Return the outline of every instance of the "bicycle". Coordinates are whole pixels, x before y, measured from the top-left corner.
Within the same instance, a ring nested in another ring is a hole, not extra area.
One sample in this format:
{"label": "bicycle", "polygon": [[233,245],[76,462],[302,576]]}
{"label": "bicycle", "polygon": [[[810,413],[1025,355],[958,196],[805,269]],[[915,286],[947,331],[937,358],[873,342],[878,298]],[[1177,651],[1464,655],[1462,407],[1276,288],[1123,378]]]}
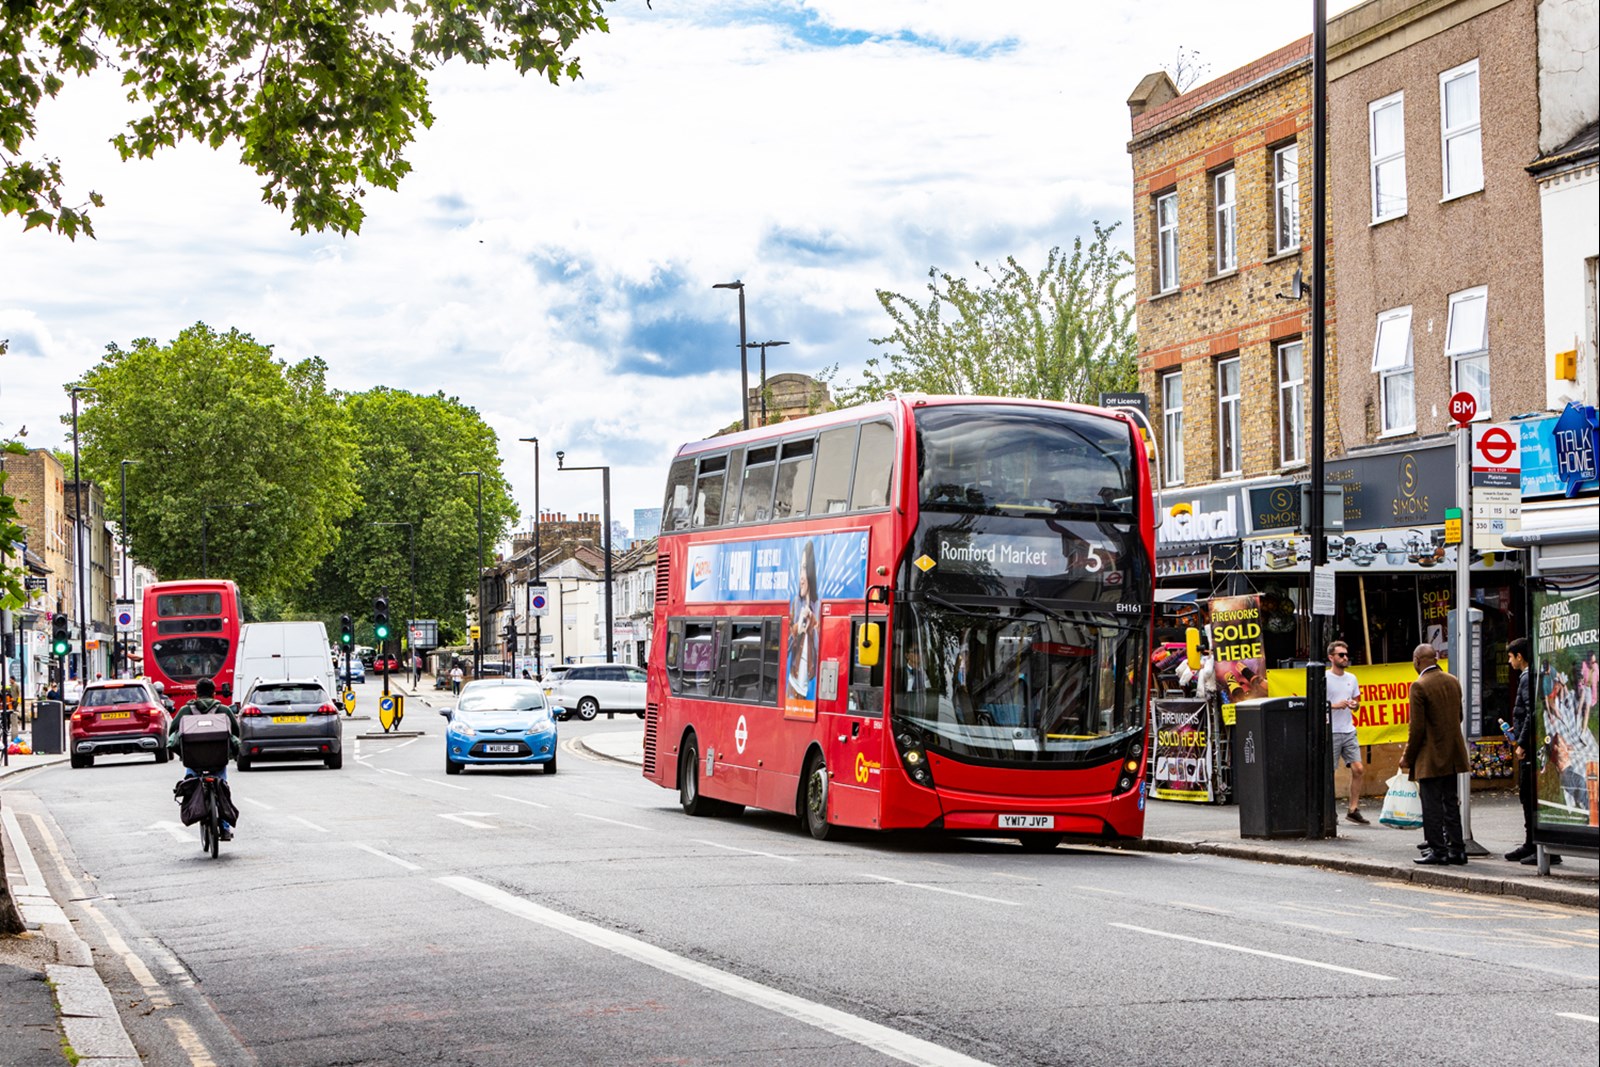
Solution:
{"label": "bicycle", "polygon": [[200,822],[202,852],[209,850],[213,859],[217,858],[222,837],[222,821],[219,808],[218,776],[210,773],[202,773],[197,775],[200,781],[199,787],[204,797],[204,815]]}

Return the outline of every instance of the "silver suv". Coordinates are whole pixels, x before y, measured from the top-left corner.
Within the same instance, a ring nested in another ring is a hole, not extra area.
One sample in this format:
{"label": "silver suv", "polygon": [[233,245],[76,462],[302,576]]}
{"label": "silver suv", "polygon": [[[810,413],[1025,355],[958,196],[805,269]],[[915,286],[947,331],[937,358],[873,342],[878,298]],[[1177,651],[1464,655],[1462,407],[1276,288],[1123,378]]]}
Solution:
{"label": "silver suv", "polygon": [[545,692],[551,704],[565,710],[565,718],[574,716],[583,721],[591,721],[600,713],[634,713],[640,718],[645,718],[646,676],[644,669],[624,664],[587,664],[570,666],[556,678],[546,684]]}

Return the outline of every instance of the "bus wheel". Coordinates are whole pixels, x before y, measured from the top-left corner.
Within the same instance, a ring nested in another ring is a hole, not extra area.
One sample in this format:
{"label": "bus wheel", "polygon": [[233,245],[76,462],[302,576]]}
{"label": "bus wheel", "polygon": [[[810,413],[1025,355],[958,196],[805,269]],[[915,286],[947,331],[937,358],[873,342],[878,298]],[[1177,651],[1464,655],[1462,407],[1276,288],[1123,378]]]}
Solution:
{"label": "bus wheel", "polygon": [[1035,853],[1053,852],[1063,839],[1064,835],[1057,833],[1031,833],[1022,835],[1018,839],[1024,851]]}
{"label": "bus wheel", "polygon": [[697,739],[692,734],[686,741],[681,758],[679,775],[680,805],[685,813],[694,817],[703,817],[715,814],[715,802],[704,796],[700,791],[698,779],[699,773],[699,755]]}
{"label": "bus wheel", "polygon": [[818,840],[825,840],[838,832],[827,820],[827,805],[829,786],[828,772],[825,760],[820,754],[814,754],[808,761],[803,780],[803,794],[800,815],[802,824],[812,837]]}

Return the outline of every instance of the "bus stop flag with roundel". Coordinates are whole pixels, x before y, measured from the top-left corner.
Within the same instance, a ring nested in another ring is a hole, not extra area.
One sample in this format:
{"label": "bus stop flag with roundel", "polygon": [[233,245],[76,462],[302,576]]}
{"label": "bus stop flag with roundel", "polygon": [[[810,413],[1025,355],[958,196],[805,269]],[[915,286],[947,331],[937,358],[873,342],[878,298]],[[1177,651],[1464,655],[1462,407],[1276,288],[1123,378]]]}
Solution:
{"label": "bus stop flag with roundel", "polygon": [[1484,424],[1472,426],[1471,484],[1472,502],[1472,545],[1480,551],[1505,551],[1503,535],[1520,530],[1521,474],[1520,427],[1514,424]]}

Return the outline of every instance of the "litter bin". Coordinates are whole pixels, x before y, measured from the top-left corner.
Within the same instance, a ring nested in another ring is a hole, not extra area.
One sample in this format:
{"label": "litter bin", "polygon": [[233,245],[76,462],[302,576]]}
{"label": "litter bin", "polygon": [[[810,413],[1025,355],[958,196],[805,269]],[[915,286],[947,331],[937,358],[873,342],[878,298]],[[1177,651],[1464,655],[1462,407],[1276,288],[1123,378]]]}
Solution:
{"label": "litter bin", "polygon": [[1309,829],[1306,776],[1308,738],[1313,727],[1304,696],[1253,699],[1237,703],[1234,736],[1234,783],[1240,815],[1240,833],[1243,838],[1305,837]]}
{"label": "litter bin", "polygon": [[65,750],[66,733],[65,724],[65,705],[62,701],[40,700],[34,704],[34,717],[31,728],[31,743],[33,752],[43,754],[62,754]]}

